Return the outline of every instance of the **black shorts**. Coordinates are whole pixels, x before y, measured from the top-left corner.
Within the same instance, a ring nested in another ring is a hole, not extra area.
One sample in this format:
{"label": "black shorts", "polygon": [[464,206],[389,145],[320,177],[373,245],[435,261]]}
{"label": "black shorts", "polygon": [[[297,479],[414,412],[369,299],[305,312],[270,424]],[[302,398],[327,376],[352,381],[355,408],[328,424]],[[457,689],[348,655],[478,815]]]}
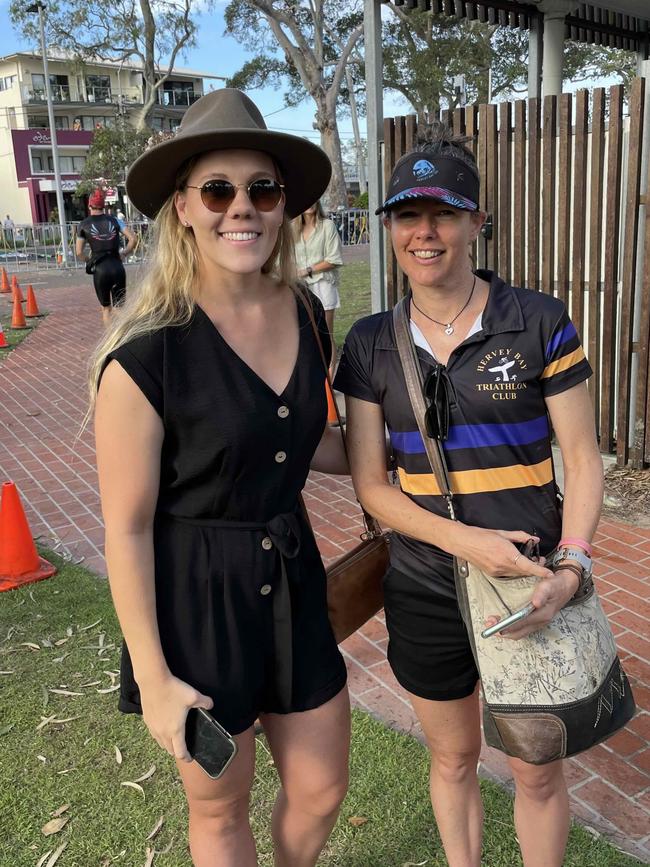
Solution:
{"label": "black shorts", "polygon": [[125,269],[119,257],[110,255],[104,258],[96,264],[93,272],[94,286],[101,307],[120,306],[124,301],[125,296],[126,278]]}
{"label": "black shorts", "polygon": [[389,637],[388,660],[399,683],[412,694],[425,699],[440,701],[462,699],[472,694],[479,679],[468,636],[456,600],[439,594],[391,566],[384,577],[385,615]]}

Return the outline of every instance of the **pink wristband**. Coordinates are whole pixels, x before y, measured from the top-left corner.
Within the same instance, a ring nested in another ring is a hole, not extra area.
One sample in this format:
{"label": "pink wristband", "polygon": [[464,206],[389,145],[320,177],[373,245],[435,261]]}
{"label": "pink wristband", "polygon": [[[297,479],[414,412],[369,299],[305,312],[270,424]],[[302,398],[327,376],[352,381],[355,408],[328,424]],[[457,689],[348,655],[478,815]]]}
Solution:
{"label": "pink wristband", "polygon": [[565,546],[571,547],[572,546],[576,546],[580,548],[590,557],[592,556],[592,545],[583,539],[575,538],[562,538],[558,545],[558,549]]}

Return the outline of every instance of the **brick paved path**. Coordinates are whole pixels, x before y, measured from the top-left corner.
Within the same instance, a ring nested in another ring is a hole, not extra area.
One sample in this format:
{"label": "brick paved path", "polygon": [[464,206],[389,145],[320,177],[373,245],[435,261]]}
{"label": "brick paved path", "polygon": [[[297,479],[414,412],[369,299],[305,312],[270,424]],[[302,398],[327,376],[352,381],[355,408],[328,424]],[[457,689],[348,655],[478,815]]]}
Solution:
{"label": "brick paved path", "polygon": [[[80,286],[37,289],[39,304],[52,312],[29,337],[0,364],[0,481],[11,479],[18,484],[33,532],[51,546],[60,546],[103,575],[102,532],[92,436],[89,429],[78,436],[86,405],[85,364],[100,331],[99,309],[86,277]],[[648,579],[650,568],[650,530],[603,520],[597,536],[598,586],[641,710],[637,717],[612,740],[567,763],[573,815],[609,836],[613,842],[650,864],[650,662]],[[385,658],[387,639],[383,617],[377,616],[342,646],[350,673],[349,686],[354,702],[392,725],[421,738],[421,730],[401,689],[394,679]],[[355,543],[360,528],[359,513],[350,484],[344,480],[313,473],[306,488],[306,498],[322,553],[329,562]],[[502,754],[486,748],[481,757],[483,772],[504,781],[509,778]],[[0,313],[9,306],[5,296],[0,297]],[[57,280],[46,274],[49,288]]]}

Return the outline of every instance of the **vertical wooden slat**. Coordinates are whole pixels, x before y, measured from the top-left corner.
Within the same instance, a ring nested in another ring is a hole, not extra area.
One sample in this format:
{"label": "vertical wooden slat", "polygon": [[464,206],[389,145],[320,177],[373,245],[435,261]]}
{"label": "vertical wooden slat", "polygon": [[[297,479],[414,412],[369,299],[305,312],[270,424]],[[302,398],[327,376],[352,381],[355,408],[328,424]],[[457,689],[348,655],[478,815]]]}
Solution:
{"label": "vertical wooden slat", "polygon": [[442,122],[446,126],[451,126],[451,112],[448,108],[441,110],[440,114],[440,118]]}
{"label": "vertical wooden slat", "polygon": [[452,127],[454,135],[459,135],[461,136],[465,134],[464,109],[462,108],[456,108],[453,114],[453,123]]}
{"label": "vertical wooden slat", "polygon": [[[644,264],[642,290],[642,296],[647,306],[650,295],[650,167],[649,165],[648,181],[646,198],[645,213],[644,254]],[[645,390],[646,398],[645,429],[645,453],[643,457],[646,462],[650,460],[649,456],[650,450],[650,369],[645,372],[647,377]],[[648,359],[648,364],[650,368],[650,360]],[[643,466],[643,460],[640,465]]]}
{"label": "vertical wooden slat", "polygon": [[555,242],[555,203],[556,199],[555,188],[556,138],[557,98],[554,94],[544,97],[543,108],[542,169],[542,270],[541,287],[542,291],[548,294],[554,294]]}
{"label": "vertical wooden slat", "polygon": [[[388,184],[395,162],[395,123],[394,118],[384,118],[384,189],[388,191]],[[396,293],[396,271],[397,267],[391,243],[385,235],[386,288],[386,296],[388,309],[392,308],[398,299]]]}
{"label": "vertical wooden slat", "polygon": [[585,234],[586,188],[587,140],[588,116],[588,93],[584,89],[576,92],[575,105],[573,191],[572,252],[571,295],[571,318],[581,338],[583,337],[583,309],[584,301],[583,297],[585,277]]}
{"label": "vertical wooden slat", "polygon": [[[488,154],[487,131],[488,126],[487,117],[488,106],[482,103],[479,107],[479,114],[478,137],[477,145],[478,165],[480,177],[480,206],[482,211],[489,212],[488,204],[487,161]],[[485,238],[481,235],[477,240],[477,266],[484,269],[487,265],[487,251]]]}
{"label": "vertical wooden slat", "polygon": [[526,197],[525,169],[526,163],[526,100],[519,100],[515,102],[514,119],[514,189],[513,212],[513,258],[512,279],[515,286],[524,286],[525,276],[526,224],[525,219]]}
{"label": "vertical wooden slat", "polygon": [[499,163],[497,121],[497,105],[489,104],[486,111],[487,134],[486,162],[487,210],[492,216],[493,227],[492,236],[486,240],[486,264],[489,269],[495,272],[499,272],[498,240],[499,226],[498,173]]}
{"label": "vertical wooden slat", "polygon": [[[469,139],[467,145],[472,151],[478,163],[478,110],[477,106],[473,105],[465,108],[464,112],[465,126],[465,134]],[[479,242],[477,239],[472,246],[471,254],[474,266],[476,267],[478,262],[478,254]]]}
{"label": "vertical wooden slat", "polygon": [[610,453],[613,446],[615,407],[615,362],[618,306],[617,298],[619,250],[620,210],[624,88],[622,84],[609,88],[609,120],[606,183],[606,222],[603,285],[603,327],[601,373],[600,432],[600,447],[602,452]]}
{"label": "vertical wooden slat", "polygon": [[605,130],[605,92],[603,88],[597,88],[593,91],[592,102],[591,167],[590,190],[589,262],[588,307],[588,341],[587,354],[595,375],[589,379],[589,388],[593,403],[597,424],[600,417],[600,392],[599,383],[600,361],[600,301],[601,252],[603,223],[603,181]]}
{"label": "vertical wooden slat", "polygon": [[619,385],[617,405],[617,462],[620,467],[627,463],[629,452],[628,436],[629,432],[629,420],[634,304],[635,274],[637,255],[637,238],[639,211],[640,177],[645,86],[645,78],[635,78],[631,85],[629,99],[630,123],[628,145],[627,185],[625,207],[625,242],[623,250],[623,265],[621,299],[621,319],[619,361]]}
{"label": "vertical wooden slat", "polygon": [[570,271],[570,247],[571,181],[572,104],[572,94],[562,94],[560,98],[559,113],[558,188],[557,199],[557,295],[566,305],[568,302]]}
{"label": "vertical wooden slat", "polygon": [[[632,431],[633,439],[630,460],[633,468],[642,469],[644,465],[647,439],[650,435],[648,428],[650,417],[650,402],[648,398],[648,389],[650,385],[649,367],[650,363],[650,265],[648,260],[650,255],[650,185],[646,185],[647,194],[643,200],[645,204],[645,218],[642,227],[642,248],[637,253],[642,256],[645,249],[645,258],[641,280],[638,350],[637,383],[635,414]],[[647,171],[650,178],[650,164]],[[632,322],[635,318],[633,313]]]}
{"label": "vertical wooden slat", "polygon": [[508,282],[512,282],[511,261],[512,224],[511,193],[511,185],[512,181],[511,172],[511,103],[504,102],[499,105],[499,137],[498,146],[499,204],[498,249],[499,275]]}
{"label": "vertical wooden slat", "polygon": [[540,152],[540,106],[539,99],[533,98],[528,101],[528,205],[527,224],[528,228],[527,237],[528,242],[527,255],[527,276],[526,285],[532,289],[539,290],[539,233],[540,189],[540,170],[539,166]]}

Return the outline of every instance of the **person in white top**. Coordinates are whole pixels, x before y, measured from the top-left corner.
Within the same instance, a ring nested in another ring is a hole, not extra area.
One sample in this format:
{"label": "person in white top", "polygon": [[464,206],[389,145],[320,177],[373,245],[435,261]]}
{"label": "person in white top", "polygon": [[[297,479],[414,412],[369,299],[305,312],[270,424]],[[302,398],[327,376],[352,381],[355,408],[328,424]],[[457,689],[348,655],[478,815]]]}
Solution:
{"label": "person in white top", "polygon": [[340,307],[339,284],[339,268],[343,264],[341,239],[333,222],[326,217],[320,202],[316,202],[294,221],[296,260],[299,276],[319,299],[323,306],[333,348],[333,359],[335,359],[335,346],[333,325],[335,310]]}

